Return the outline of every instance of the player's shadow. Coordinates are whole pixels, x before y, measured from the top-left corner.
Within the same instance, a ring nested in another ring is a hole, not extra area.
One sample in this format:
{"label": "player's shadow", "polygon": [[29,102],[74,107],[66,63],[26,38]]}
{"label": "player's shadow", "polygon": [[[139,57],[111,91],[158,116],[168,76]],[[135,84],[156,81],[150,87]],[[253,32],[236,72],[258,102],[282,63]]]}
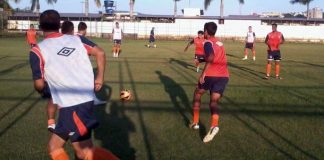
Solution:
{"label": "player's shadow", "polygon": [[[135,149],[130,146],[129,137],[130,132],[135,132],[135,126],[131,121],[126,115],[124,111],[124,106],[118,102],[112,101],[110,105],[103,106],[98,106],[95,108],[95,112],[100,125],[95,131],[94,135],[96,139],[101,141],[102,147],[108,149],[119,158],[123,160],[135,160]],[[107,97],[106,101],[109,101],[111,96],[112,90],[110,86],[104,85],[102,90],[96,95]],[[98,98],[102,99],[101,97]]]}
{"label": "player's shadow", "polygon": [[187,125],[191,122],[190,121],[186,114],[189,112],[191,114],[192,114],[191,109],[191,105],[189,102],[189,100],[183,88],[171,78],[165,75],[160,71],[156,71],[156,73],[159,77],[160,80],[164,86],[164,90],[168,93],[172,103],[173,103],[174,106],[178,111],[181,115],[184,121],[185,125]]}
{"label": "player's shadow", "polygon": [[195,68],[195,66],[188,63],[184,61],[179,60],[172,58],[170,58],[169,63],[171,64],[172,63],[176,63],[185,68]]}

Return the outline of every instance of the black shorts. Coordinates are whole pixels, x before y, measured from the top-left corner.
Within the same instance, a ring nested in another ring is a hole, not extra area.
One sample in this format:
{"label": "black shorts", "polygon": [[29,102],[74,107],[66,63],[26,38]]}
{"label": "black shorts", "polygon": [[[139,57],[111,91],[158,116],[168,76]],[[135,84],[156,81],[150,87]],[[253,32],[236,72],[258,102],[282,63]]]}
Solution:
{"label": "black shorts", "polygon": [[71,142],[77,142],[86,140],[91,138],[91,131],[98,126],[98,122],[95,118],[93,108],[94,110],[94,105],[93,101],[88,101],[90,102],[87,102],[70,107],[62,108],[59,109],[59,115],[58,120],[56,126],[54,130],[54,133],[66,141],[67,141],[69,138]]}
{"label": "black shorts", "polygon": [[121,39],[114,39],[113,42],[115,44],[121,44]]}
{"label": "black shorts", "polygon": [[152,36],[150,36],[149,41],[149,43],[151,43],[155,42],[155,38]]}
{"label": "black shorts", "polygon": [[252,49],[254,48],[254,43],[246,43],[245,46],[245,48]]}
{"label": "black shorts", "polygon": [[198,60],[200,62],[198,63],[207,62],[205,60],[205,56],[204,55],[196,54],[195,55],[194,59]]}
{"label": "black shorts", "polygon": [[272,60],[279,61],[281,60],[281,55],[280,50],[278,50],[272,51],[268,50],[268,58],[267,56],[268,60]]}
{"label": "black shorts", "polygon": [[220,93],[218,94],[223,95],[223,93],[229,80],[229,78],[227,77],[210,77],[206,76],[204,80],[206,81],[202,84],[201,85],[199,81],[198,84],[198,89],[200,89],[209,90],[211,94],[212,93]]}

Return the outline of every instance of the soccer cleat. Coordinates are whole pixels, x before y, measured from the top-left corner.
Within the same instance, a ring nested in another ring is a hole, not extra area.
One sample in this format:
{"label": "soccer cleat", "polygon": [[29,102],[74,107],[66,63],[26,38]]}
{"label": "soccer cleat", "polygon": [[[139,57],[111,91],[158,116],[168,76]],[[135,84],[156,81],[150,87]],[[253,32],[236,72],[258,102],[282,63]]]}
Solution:
{"label": "soccer cleat", "polygon": [[107,101],[103,101],[99,99],[96,97],[94,97],[94,105],[102,105],[107,103]]}
{"label": "soccer cleat", "polygon": [[191,128],[195,130],[198,130],[199,128],[199,124],[197,123],[190,123],[189,126],[189,128]]}
{"label": "soccer cleat", "polygon": [[256,57],[253,57],[253,61],[257,60],[256,59]]}
{"label": "soccer cleat", "polygon": [[200,68],[198,66],[196,69],[196,72],[199,72]]}
{"label": "soccer cleat", "polygon": [[210,128],[210,129],[205,137],[204,136],[203,142],[206,143],[211,141],[218,132],[219,131],[219,127],[214,127]]}
{"label": "soccer cleat", "polygon": [[267,76],[263,77],[263,79],[268,80],[269,78],[269,76],[265,75]]}
{"label": "soccer cleat", "polygon": [[277,81],[278,80],[282,80],[283,78],[279,76],[276,76]]}
{"label": "soccer cleat", "polygon": [[247,60],[247,57],[243,57],[245,58],[242,58],[242,60]]}
{"label": "soccer cleat", "polygon": [[54,124],[49,124],[48,126],[48,130],[51,132],[53,132],[55,129],[56,125]]}

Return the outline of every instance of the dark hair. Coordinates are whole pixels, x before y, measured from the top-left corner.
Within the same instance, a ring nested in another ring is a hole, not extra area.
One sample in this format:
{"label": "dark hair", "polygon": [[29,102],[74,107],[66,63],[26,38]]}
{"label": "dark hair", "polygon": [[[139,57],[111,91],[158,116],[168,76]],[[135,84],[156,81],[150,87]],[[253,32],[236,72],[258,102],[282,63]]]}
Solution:
{"label": "dark hair", "polygon": [[200,30],[199,29],[198,34],[202,34],[203,36],[204,32]]}
{"label": "dark hair", "polygon": [[74,28],[74,24],[70,21],[64,21],[62,24],[61,28],[61,32],[64,34],[68,34],[73,32]]}
{"label": "dark hair", "polygon": [[43,31],[47,32],[52,31],[58,31],[60,27],[60,17],[59,13],[55,10],[47,10],[42,13],[41,13],[39,21],[40,25],[40,27]]}
{"label": "dark hair", "polygon": [[212,22],[208,22],[206,23],[205,23],[204,27],[204,31],[207,31],[208,35],[214,36],[217,30],[217,26],[216,23]]}
{"label": "dark hair", "polygon": [[82,31],[87,29],[87,26],[85,22],[80,22],[78,25],[78,31]]}
{"label": "dark hair", "polygon": [[271,25],[277,27],[277,25],[278,24],[274,23]]}

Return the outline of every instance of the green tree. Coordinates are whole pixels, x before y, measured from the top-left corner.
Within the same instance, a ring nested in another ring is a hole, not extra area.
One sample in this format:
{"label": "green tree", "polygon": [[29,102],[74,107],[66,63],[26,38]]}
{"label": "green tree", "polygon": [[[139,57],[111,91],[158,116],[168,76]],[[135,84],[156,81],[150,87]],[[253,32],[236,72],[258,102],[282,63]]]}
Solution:
{"label": "green tree", "polygon": [[[223,18],[224,14],[224,0],[221,0],[220,5],[220,17]],[[210,4],[213,0],[205,0],[204,3],[205,10],[207,10]],[[240,4],[244,4],[244,0],[238,0]]]}
{"label": "green tree", "polygon": [[307,16],[306,16],[308,20],[310,15],[309,14],[309,4],[314,0],[291,0],[290,3],[294,4],[298,3],[304,5],[308,6],[307,7]]}
{"label": "green tree", "polygon": [[[89,12],[89,0],[86,0],[84,1],[85,5],[85,15],[88,16]],[[93,1],[97,4],[96,5],[98,8],[101,7],[101,1],[99,0],[95,0]],[[56,1],[58,0],[54,0]]]}

